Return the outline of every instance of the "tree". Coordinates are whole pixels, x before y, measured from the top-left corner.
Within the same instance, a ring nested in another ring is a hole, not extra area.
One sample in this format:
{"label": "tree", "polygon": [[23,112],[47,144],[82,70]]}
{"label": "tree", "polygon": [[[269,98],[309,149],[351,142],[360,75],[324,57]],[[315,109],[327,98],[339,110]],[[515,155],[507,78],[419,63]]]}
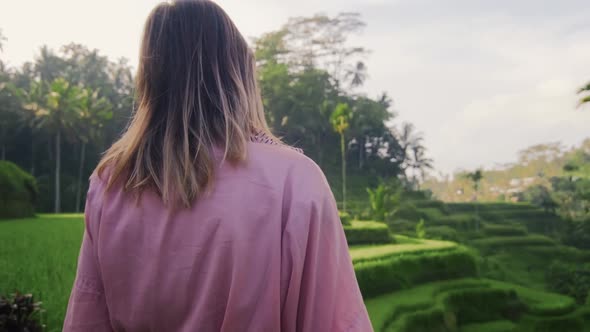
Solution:
{"label": "tree", "polygon": [[483,178],[483,171],[480,169],[475,170],[475,171],[465,174],[465,178],[466,178],[472,181],[473,188],[475,193],[474,196],[474,200],[477,201],[477,194],[479,190],[479,186],[481,181]]}
{"label": "tree", "polygon": [[0,159],[5,161],[8,147],[11,142],[16,135],[22,128],[20,109],[18,106],[18,100],[15,96],[10,82],[11,78],[11,74],[0,60]]}
{"label": "tree", "polygon": [[[362,47],[349,45],[348,40],[351,35],[360,32],[366,25],[362,20],[359,13],[341,13],[333,17],[322,15],[317,15],[310,17],[301,17],[291,18],[283,28],[287,48],[290,52],[286,59],[295,67],[300,69],[313,67],[325,69],[334,80],[335,85],[339,87],[341,82],[348,80],[352,86],[357,86],[362,83],[366,75],[366,65],[358,59],[363,57],[369,52]],[[356,72],[356,75],[351,75],[350,72]]]}
{"label": "tree", "polygon": [[397,181],[384,181],[383,179],[375,189],[368,188],[366,189],[369,196],[369,201],[371,209],[371,216],[374,220],[384,222],[394,215],[397,211],[396,207],[399,203],[401,198],[401,187]]}
{"label": "tree", "polygon": [[75,137],[75,127],[79,116],[78,112],[83,97],[81,88],[72,85],[62,78],[57,78],[50,83],[38,82],[32,82],[29,91],[23,94],[27,96],[25,108],[33,113],[33,126],[44,131],[54,138],[54,155],[55,159],[54,178],[54,212],[58,214],[61,210],[61,183],[60,179],[61,171],[61,159],[62,137],[67,136],[72,139]]}
{"label": "tree", "polygon": [[86,154],[86,146],[91,140],[98,141],[101,137],[101,133],[105,123],[113,117],[112,106],[108,100],[104,97],[100,97],[98,90],[83,89],[81,92],[81,99],[79,105],[78,114],[79,118],[76,126],[77,136],[80,141],[81,145],[76,192],[76,213],[80,211],[83,171]]}
{"label": "tree", "polygon": [[351,66],[347,69],[344,76],[345,80],[349,82],[351,88],[355,88],[363,85],[368,76],[366,64],[362,61],[358,61],[355,65]]}
{"label": "tree", "polygon": [[418,190],[420,189],[420,180],[424,180],[426,175],[425,174],[426,170],[433,168],[433,159],[426,157],[426,148],[421,144],[422,140],[421,140],[415,144],[411,147],[412,155],[412,159],[411,166],[413,170],[414,176],[414,181]]}
{"label": "tree", "polygon": [[341,162],[342,168],[342,193],[343,211],[346,211],[346,148],[345,133],[349,127],[350,113],[350,109],[349,105],[344,103],[339,103],[336,107],[331,116],[331,121],[334,131],[340,135]]}
{"label": "tree", "polygon": [[[407,178],[410,179],[414,186],[419,187],[419,179],[424,180],[426,170],[432,169],[433,159],[426,157],[426,149],[423,143],[423,138],[420,133],[416,133],[414,125],[410,123],[403,123],[401,129],[397,134],[398,141],[400,142],[402,156],[401,164]],[[412,171],[410,176],[408,171]]]}
{"label": "tree", "polygon": [[585,86],[581,87],[578,91],[578,95],[579,94],[583,95],[579,101],[579,106],[584,105],[582,104],[590,103],[590,82],[588,82]]}
{"label": "tree", "polygon": [[[479,187],[480,183],[484,176],[483,173],[482,169],[478,169],[474,171],[466,174],[465,175],[466,178],[472,181],[472,183],[474,191],[474,201],[477,202],[478,197],[477,196],[479,191]],[[478,209],[478,205],[476,203],[475,207],[475,216],[476,214],[475,223],[475,231],[479,231],[480,226]]]}

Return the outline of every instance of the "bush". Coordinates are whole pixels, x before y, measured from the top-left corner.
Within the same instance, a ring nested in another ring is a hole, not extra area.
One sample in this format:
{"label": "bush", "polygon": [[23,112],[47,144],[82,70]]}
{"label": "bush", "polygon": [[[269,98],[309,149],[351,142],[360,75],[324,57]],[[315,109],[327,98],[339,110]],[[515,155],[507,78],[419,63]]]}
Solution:
{"label": "bush", "polygon": [[448,214],[448,209],[445,203],[441,201],[435,200],[415,200],[417,201],[412,201],[412,202],[416,207],[421,209],[428,208],[434,208],[438,210],[442,213],[444,214]]}
{"label": "bush", "polygon": [[13,163],[6,161],[0,161],[0,218],[20,218],[33,216],[35,211],[34,206],[38,193],[37,185],[35,179],[29,174]]}
{"label": "bush", "polygon": [[392,241],[388,226],[386,224],[372,221],[354,221],[349,225],[343,227],[349,245],[368,244],[372,244],[391,243]]}
{"label": "bush", "polygon": [[496,248],[518,247],[523,246],[555,246],[556,244],[554,240],[550,238],[540,235],[530,235],[526,236],[507,236],[489,237],[472,241],[472,244],[479,247]]}
{"label": "bush", "polygon": [[567,221],[567,227],[563,241],[565,244],[581,249],[590,249],[590,219],[579,221]]}
{"label": "bush", "polygon": [[546,273],[546,280],[550,289],[559,293],[573,297],[578,304],[584,304],[590,293],[590,264],[578,264],[572,265],[559,262],[553,262]]}
{"label": "bush", "polygon": [[447,216],[440,218],[435,222],[430,224],[437,226],[448,226],[461,231],[467,231],[475,229],[478,224],[481,223],[481,219],[474,215],[470,214],[459,214]]}
{"label": "bush", "polygon": [[10,295],[9,297],[0,296],[0,331],[5,332],[39,332],[43,331],[43,326],[38,322],[40,314],[43,312],[40,302],[35,302],[33,296],[30,294],[24,295],[18,293]]}
{"label": "bush", "polygon": [[447,310],[452,310],[455,314],[459,325],[470,323],[489,321],[503,319],[517,320],[527,309],[525,304],[519,299],[517,293],[513,290],[489,288],[458,290],[449,293],[444,300],[444,304]]}
{"label": "bush", "polygon": [[447,226],[436,226],[432,227],[426,227],[426,237],[430,239],[443,240],[450,241],[459,242],[459,237],[458,233],[454,228]]}
{"label": "bush", "polygon": [[393,217],[395,219],[402,219],[409,220],[415,222],[417,222],[425,216],[418,210],[414,204],[406,202],[400,205],[397,210]]}
{"label": "bush", "polygon": [[352,221],[352,218],[348,212],[343,212],[339,211],[339,215],[342,225],[350,225]]}
{"label": "bush", "polygon": [[361,262],[355,265],[356,277],[363,295],[366,298],[410,287],[415,285],[432,281],[477,276],[476,260],[472,253],[464,248],[460,247],[453,250],[424,252],[416,254],[405,254],[385,259]]}
{"label": "bush", "polygon": [[519,331],[546,332],[553,332],[557,331],[562,332],[577,332],[588,331],[587,325],[584,323],[590,321],[587,317],[590,313],[590,308],[582,308],[567,315],[559,316],[540,317],[538,316],[526,316],[521,322]]}
{"label": "bush", "polygon": [[571,263],[576,262],[585,262],[590,261],[590,251],[584,250],[580,250],[576,248],[567,246],[557,245],[559,246],[532,246],[523,248],[526,252],[540,256],[544,258],[549,261],[552,260],[564,260]]}
{"label": "bush", "polygon": [[426,234],[426,231],[423,219],[421,219],[419,223],[416,226],[416,237],[420,239],[421,239],[425,238]]}
{"label": "bush", "polygon": [[413,233],[416,226],[417,222],[415,222],[403,219],[395,219],[393,220],[389,220],[388,219],[387,224],[392,232],[395,234],[404,233],[409,233],[407,234],[411,236],[415,235]]}
{"label": "bush", "polygon": [[474,213],[476,210],[480,212],[493,211],[506,211],[517,210],[521,211],[526,210],[538,210],[538,208],[530,204],[494,202],[495,203],[447,203],[447,208],[452,212],[465,212]]}
{"label": "bush", "polygon": [[443,332],[450,332],[456,330],[456,325],[454,321],[454,316],[450,313],[444,314],[446,313],[436,307],[428,310],[420,311],[404,316],[400,328],[395,332],[426,332],[430,331]]}
{"label": "bush", "polygon": [[445,214],[438,209],[436,208],[419,208],[419,211],[425,220],[430,221],[434,221],[441,218],[445,216]]}
{"label": "bush", "polygon": [[523,236],[527,234],[527,230],[522,226],[497,225],[492,225],[488,224],[483,227],[484,233],[489,236]]}
{"label": "bush", "polygon": [[400,320],[400,324],[393,330],[406,332],[423,331],[457,331],[458,327],[466,323],[483,322],[508,319],[515,320],[526,311],[526,306],[518,297],[515,291],[482,287],[454,290],[442,294],[435,305],[429,309],[406,313]]}

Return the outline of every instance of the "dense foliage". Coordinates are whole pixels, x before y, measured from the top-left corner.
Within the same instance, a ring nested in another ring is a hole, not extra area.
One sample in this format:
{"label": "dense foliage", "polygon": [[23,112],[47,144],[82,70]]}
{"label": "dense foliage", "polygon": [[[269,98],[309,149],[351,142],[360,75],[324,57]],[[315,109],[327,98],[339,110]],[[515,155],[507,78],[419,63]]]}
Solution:
{"label": "dense foliage", "polygon": [[17,218],[33,216],[35,211],[35,203],[38,197],[38,191],[36,181],[32,176],[13,163],[6,161],[0,161],[0,218]]}
{"label": "dense foliage", "polygon": [[[259,78],[268,121],[273,131],[287,143],[300,147],[323,168],[332,186],[337,199],[342,201],[347,188],[351,199],[365,198],[365,187],[377,184],[379,178],[399,177],[412,184],[431,166],[420,137],[411,124],[404,124],[398,128],[391,124],[395,117],[391,98],[385,94],[373,98],[360,92],[367,77],[367,69],[362,61],[368,51],[349,42],[350,36],[360,32],[364,24],[357,13],[344,13],[332,17],[320,15],[292,19],[280,29],[263,35],[253,42],[258,62]],[[9,68],[0,61],[0,158],[10,160],[29,171],[39,182],[40,197],[38,206],[40,211],[81,211],[88,178],[103,151],[113,142],[125,127],[133,110],[133,77],[131,68],[125,59],[114,61],[80,44],[69,44],[57,51],[42,47],[36,59],[17,68]]]}
{"label": "dense foliage", "polygon": [[472,253],[462,247],[453,250],[429,252],[425,252],[417,254],[407,254],[369,261],[365,261],[355,264],[356,275],[362,292],[365,297],[371,297],[386,293],[411,287],[417,284],[438,280],[444,280],[463,277],[473,277],[477,275],[477,268],[475,258]]}
{"label": "dense foliage", "polygon": [[362,244],[367,244],[390,243],[392,240],[389,231],[389,229],[386,224],[372,221],[355,221],[348,225],[344,225],[344,230],[349,245]]}
{"label": "dense foliage", "polygon": [[39,322],[40,315],[42,311],[40,302],[35,302],[33,296],[30,294],[24,294],[14,293],[7,297],[3,296],[0,296],[0,332],[39,332],[43,331],[43,326]]}
{"label": "dense foliage", "polygon": [[546,275],[547,281],[551,290],[568,295],[576,299],[577,302],[581,304],[585,303],[590,293],[590,264],[569,264],[561,262],[555,262],[550,266]]}

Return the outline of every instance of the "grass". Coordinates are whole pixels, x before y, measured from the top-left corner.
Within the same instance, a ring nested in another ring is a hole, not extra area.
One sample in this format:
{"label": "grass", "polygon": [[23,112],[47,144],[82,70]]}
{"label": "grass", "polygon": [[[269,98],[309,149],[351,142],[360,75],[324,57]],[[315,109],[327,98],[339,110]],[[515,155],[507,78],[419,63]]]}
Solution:
{"label": "grass", "polygon": [[[47,311],[43,321],[51,332],[60,330],[69,295],[75,274],[76,261],[83,231],[83,214],[42,214],[36,218],[0,221],[0,293],[9,293],[17,290],[32,293],[40,300]],[[370,245],[352,247],[351,254],[357,262],[369,259],[378,259],[397,254],[420,251],[438,250],[455,247],[453,242],[426,240],[420,240],[397,235],[394,240],[400,244],[392,244],[376,246]],[[360,222],[356,221],[352,224],[356,226],[381,228],[382,224],[371,222]]]}
{"label": "grass", "polygon": [[481,323],[477,323],[469,324],[462,326],[459,332],[510,332],[515,330],[516,324],[508,320],[499,320],[497,321],[493,321]]}
{"label": "grass", "polygon": [[556,241],[546,236],[540,235],[528,235],[524,236],[502,236],[488,237],[481,239],[475,240],[471,242],[474,246],[479,247],[489,247],[493,248],[496,247],[501,248],[523,246],[551,246],[556,245]]}
{"label": "grass", "polygon": [[[354,245],[350,250],[360,284],[380,284],[385,279],[392,282],[392,291],[397,281],[403,289],[385,295],[382,291],[377,292],[377,296],[365,301],[376,332],[389,323],[397,322],[389,327],[396,329],[402,321],[400,317],[412,316],[416,319],[428,318],[435,308],[440,308],[447,295],[466,290],[476,292],[477,289],[514,290],[528,306],[528,313],[516,327],[512,322],[495,318],[488,322],[471,322],[459,327],[458,332],[478,332],[509,331],[518,328],[523,324],[560,324],[560,319],[566,323],[584,317],[590,322],[590,307],[576,308],[572,298],[536,290],[545,288],[544,269],[551,259],[565,259],[582,262],[590,259],[590,251],[583,251],[559,245],[553,239],[538,235],[514,236],[521,232],[523,222],[504,219],[495,224],[485,224],[480,235],[487,231],[488,237],[477,239],[479,233],[459,232],[459,234],[481,249],[517,248],[512,250],[493,252],[481,261],[484,279],[456,279],[470,277],[475,274],[449,274],[457,266],[464,267],[464,260],[456,260],[457,264],[445,265],[449,259],[462,259],[462,255],[453,255],[455,251],[466,251],[465,247],[452,242],[393,235],[393,243],[377,245]],[[76,261],[83,230],[82,214],[60,214],[56,215],[41,215],[37,218],[0,221],[0,294],[18,290],[34,294],[36,299],[42,300],[47,311],[43,321],[48,327],[47,332],[60,331],[75,273]],[[471,223],[472,215],[467,212],[472,205],[454,206],[455,213],[440,218],[456,226],[466,226]],[[496,205],[490,204],[481,207],[480,211],[491,211],[500,208],[508,215],[525,214],[524,209],[538,215],[538,210],[529,206]],[[367,221],[353,221],[350,227],[375,232],[384,231],[385,224]],[[367,269],[374,265],[387,265],[382,269],[375,269],[373,278]],[[446,272],[454,280],[441,281]],[[429,227],[440,224],[436,222],[427,223]],[[433,206],[428,211],[437,216]]]}
{"label": "grass", "polygon": [[[458,287],[466,288],[467,287],[480,287],[486,283],[476,279],[462,279],[460,280],[455,280],[439,282],[435,282],[416,287],[410,289],[383,295],[366,301],[365,303],[371,319],[375,331],[379,331],[391,320],[391,316],[395,315],[396,312],[400,313],[404,311],[412,311],[411,308],[420,307],[421,302],[423,307],[429,307],[438,290],[445,287],[451,288]],[[403,310],[407,308],[411,310]]]}
{"label": "grass", "polygon": [[[428,283],[417,287],[380,296],[366,301],[366,305],[375,331],[391,330],[395,331],[403,326],[408,315],[440,309],[444,312],[449,312],[445,308],[447,300],[450,296],[460,293],[480,292],[486,290],[515,291],[519,298],[527,305],[529,313],[537,320],[552,316],[569,315],[574,312],[575,304],[573,299],[566,296],[544,292],[513,284],[485,279],[458,279],[448,281]],[[465,326],[467,331],[475,331],[474,326],[470,324]],[[490,323],[490,331],[496,331],[491,328],[496,325]]]}
{"label": "grass", "polygon": [[372,245],[350,246],[350,252],[354,263],[357,263],[369,260],[379,259],[383,259],[404,253],[408,253],[410,252],[414,253],[426,251],[441,250],[457,247],[456,243],[446,241],[430,240],[421,240],[417,243],[388,244],[384,245]]}
{"label": "grass", "polygon": [[351,224],[345,227],[349,228],[364,229],[384,229],[388,226],[384,223],[373,221],[363,221],[355,220],[350,222],[352,223]]}
{"label": "grass", "polygon": [[354,220],[348,225],[343,226],[347,241],[349,245],[372,244],[378,244],[391,243],[392,240],[388,226],[384,223],[372,221],[358,221]]}
{"label": "grass", "polygon": [[35,298],[43,302],[43,307],[48,311],[42,321],[47,325],[49,332],[60,331],[75,273],[77,257],[81,242],[83,231],[82,215],[42,215],[37,218],[24,219],[12,221],[0,221],[0,294],[12,293],[17,290],[28,293],[33,293]]}

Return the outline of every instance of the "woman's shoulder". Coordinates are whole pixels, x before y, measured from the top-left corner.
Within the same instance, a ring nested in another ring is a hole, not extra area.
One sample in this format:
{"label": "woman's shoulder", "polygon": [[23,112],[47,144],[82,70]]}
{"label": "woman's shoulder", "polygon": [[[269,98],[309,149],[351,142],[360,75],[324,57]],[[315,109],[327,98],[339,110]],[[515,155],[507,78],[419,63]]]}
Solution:
{"label": "woman's shoulder", "polygon": [[300,191],[313,196],[324,193],[329,187],[325,176],[317,163],[297,149],[281,144],[276,145],[259,143],[250,143],[249,158],[254,167],[266,170],[266,173],[270,173],[283,179],[276,181],[285,185],[287,191]]}

